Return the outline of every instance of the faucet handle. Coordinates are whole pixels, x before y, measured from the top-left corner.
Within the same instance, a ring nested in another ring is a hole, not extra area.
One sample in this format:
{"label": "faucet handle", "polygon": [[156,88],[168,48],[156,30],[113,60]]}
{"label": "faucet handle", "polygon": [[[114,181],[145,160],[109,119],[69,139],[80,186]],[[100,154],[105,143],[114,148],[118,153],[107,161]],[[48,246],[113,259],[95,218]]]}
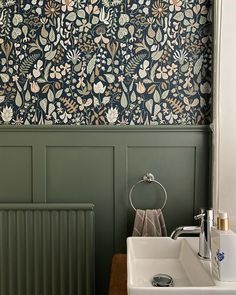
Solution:
{"label": "faucet handle", "polygon": [[200,213],[202,214],[195,215],[194,218],[195,220],[199,220],[205,217],[206,214],[204,213]]}
{"label": "faucet handle", "polygon": [[201,213],[197,215],[194,216],[194,219],[197,220],[208,220],[212,221],[213,219],[213,217],[214,213],[212,209],[200,209],[200,211]]}

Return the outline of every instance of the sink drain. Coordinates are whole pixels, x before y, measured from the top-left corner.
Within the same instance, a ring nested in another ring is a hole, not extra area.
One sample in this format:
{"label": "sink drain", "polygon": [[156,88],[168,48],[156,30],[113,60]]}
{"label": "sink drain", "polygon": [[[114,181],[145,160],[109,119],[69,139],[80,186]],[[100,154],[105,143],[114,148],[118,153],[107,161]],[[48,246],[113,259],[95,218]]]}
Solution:
{"label": "sink drain", "polygon": [[174,282],[172,277],[166,274],[158,274],[154,276],[152,280],[152,285],[155,287],[172,287],[174,286]]}

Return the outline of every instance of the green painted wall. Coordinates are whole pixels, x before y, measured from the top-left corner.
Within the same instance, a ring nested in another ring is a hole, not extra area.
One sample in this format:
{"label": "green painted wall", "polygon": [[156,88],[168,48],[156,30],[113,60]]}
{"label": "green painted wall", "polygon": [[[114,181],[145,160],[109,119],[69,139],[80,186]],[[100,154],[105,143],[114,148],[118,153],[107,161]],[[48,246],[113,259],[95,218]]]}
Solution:
{"label": "green painted wall", "polygon": [[[1,126],[0,131],[0,161],[1,165],[0,174],[0,203],[95,203],[96,276],[97,287],[96,295],[103,295],[107,294],[108,283],[112,256],[114,252],[126,252],[126,237],[131,233],[133,222],[134,213],[128,201],[128,194],[131,186],[139,180],[147,172],[152,172],[165,187],[168,193],[168,201],[164,211],[167,227],[169,232],[179,225],[190,225],[194,223],[193,216],[197,211],[199,207],[208,205],[210,199],[209,194],[209,172],[210,132],[207,126],[187,126],[179,127],[173,126],[151,127],[139,126],[107,127],[103,126],[97,127],[86,126],[82,127],[68,126],[53,127],[25,126],[13,127]],[[134,190],[133,201],[136,207],[160,207],[163,200],[163,193],[154,185],[141,184]]]}

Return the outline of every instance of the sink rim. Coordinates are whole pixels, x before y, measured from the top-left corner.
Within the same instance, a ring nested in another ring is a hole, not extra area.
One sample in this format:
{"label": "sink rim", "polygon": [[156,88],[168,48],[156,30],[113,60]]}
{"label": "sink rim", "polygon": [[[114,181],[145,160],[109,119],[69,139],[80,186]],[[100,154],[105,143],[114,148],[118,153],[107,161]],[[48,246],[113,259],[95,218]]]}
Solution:
{"label": "sink rim", "polygon": [[[193,286],[185,287],[159,288],[157,293],[157,288],[138,287],[130,286],[129,282],[128,263],[128,254],[127,257],[127,289],[128,295],[146,295],[148,294],[153,295],[158,294],[162,295],[166,295],[170,294],[175,295],[203,294],[205,295],[209,294],[214,295],[236,295],[236,282],[225,282],[219,281],[215,279],[211,272],[211,261],[202,260],[198,256],[199,238],[197,237],[187,236],[189,237],[180,237],[177,239],[185,239],[191,247],[193,251],[208,274],[213,279],[215,286],[203,287],[191,287]],[[130,237],[127,239],[132,239],[136,237]],[[157,238],[156,236],[152,238]]]}
{"label": "sink rim", "polygon": [[[179,256],[181,253],[183,245],[185,245],[191,252],[194,262],[198,264],[198,268],[201,268],[202,273],[207,276],[206,280],[210,283],[205,283],[208,285],[200,286],[175,286],[166,289],[170,290],[180,290],[178,291],[185,290],[204,290],[218,288],[215,283],[214,279],[210,273],[204,268],[199,257],[192,247],[188,240],[189,240],[189,237],[181,237],[176,240],[173,240],[169,237],[161,237],[162,241],[169,240],[174,246],[174,243],[178,243],[176,250],[178,254],[178,256],[167,258],[156,258],[159,259],[172,259],[170,258],[180,259]],[[131,258],[136,259],[134,256],[132,258],[132,250],[135,251],[131,248],[134,240],[140,240],[146,243],[150,240],[155,240],[159,242],[160,237],[128,237],[127,240],[127,284],[128,290],[157,290],[157,288],[151,285],[149,286],[138,286],[131,282],[131,271],[132,263]],[[146,260],[152,259],[152,257],[148,258],[146,256]],[[196,239],[198,238],[191,237],[190,239]],[[161,289],[165,289],[167,288],[163,288]],[[143,258],[136,258],[139,259]]]}

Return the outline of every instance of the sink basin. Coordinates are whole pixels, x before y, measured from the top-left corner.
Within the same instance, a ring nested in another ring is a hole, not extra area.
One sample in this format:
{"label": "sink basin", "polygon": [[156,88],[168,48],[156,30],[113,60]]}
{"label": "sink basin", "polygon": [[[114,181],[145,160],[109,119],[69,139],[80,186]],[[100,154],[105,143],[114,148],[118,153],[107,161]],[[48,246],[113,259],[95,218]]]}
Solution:
{"label": "sink basin", "polygon": [[[210,267],[210,262],[200,260],[197,254],[198,238],[178,238],[176,241],[170,238],[146,237],[131,237],[127,239],[127,258],[128,278],[127,282],[128,290],[128,295],[150,295],[148,294],[164,295],[173,294],[171,295],[186,294],[220,294],[224,295],[229,294],[236,294],[236,284],[217,284],[211,274]],[[171,276],[174,282],[174,287],[156,287],[152,286],[152,280],[155,274],[165,274]]]}

